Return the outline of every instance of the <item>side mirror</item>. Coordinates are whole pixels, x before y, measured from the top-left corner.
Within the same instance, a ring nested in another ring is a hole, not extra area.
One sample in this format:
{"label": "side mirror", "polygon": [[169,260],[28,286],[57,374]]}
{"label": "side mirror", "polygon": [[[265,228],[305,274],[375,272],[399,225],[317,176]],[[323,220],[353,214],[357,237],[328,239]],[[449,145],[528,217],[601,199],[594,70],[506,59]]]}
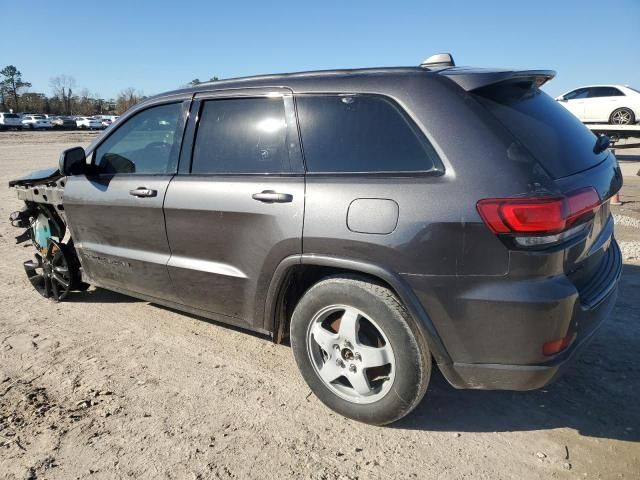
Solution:
{"label": "side mirror", "polygon": [[86,173],[88,169],[87,167],[85,150],[81,147],[73,147],[62,152],[59,161],[59,169],[62,174],[66,176],[79,175]]}

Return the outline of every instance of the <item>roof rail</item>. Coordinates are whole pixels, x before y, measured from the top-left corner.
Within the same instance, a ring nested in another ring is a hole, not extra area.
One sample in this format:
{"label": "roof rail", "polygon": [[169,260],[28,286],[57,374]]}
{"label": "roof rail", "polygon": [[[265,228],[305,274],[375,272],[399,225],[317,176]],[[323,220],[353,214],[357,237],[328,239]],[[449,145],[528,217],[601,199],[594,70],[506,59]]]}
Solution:
{"label": "roof rail", "polygon": [[434,67],[451,67],[455,66],[454,59],[450,53],[439,53],[431,56],[424,60],[419,66],[425,68]]}

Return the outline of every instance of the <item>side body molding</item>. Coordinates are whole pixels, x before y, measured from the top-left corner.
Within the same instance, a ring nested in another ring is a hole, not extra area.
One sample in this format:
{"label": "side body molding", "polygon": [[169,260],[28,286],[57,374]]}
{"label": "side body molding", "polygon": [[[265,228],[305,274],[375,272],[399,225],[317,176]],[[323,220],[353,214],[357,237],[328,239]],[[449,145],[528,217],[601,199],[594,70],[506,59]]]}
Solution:
{"label": "side body molding", "polygon": [[412,290],[400,276],[380,266],[356,260],[325,255],[303,254],[287,257],[279,264],[273,276],[269,287],[265,304],[265,319],[264,326],[265,330],[272,331],[274,340],[282,338],[284,325],[276,325],[278,300],[283,290],[289,271],[297,265],[313,265],[347,270],[376,277],[390,285],[398,295],[409,312],[416,321],[418,327],[438,364],[448,364],[453,363],[430,318]]}

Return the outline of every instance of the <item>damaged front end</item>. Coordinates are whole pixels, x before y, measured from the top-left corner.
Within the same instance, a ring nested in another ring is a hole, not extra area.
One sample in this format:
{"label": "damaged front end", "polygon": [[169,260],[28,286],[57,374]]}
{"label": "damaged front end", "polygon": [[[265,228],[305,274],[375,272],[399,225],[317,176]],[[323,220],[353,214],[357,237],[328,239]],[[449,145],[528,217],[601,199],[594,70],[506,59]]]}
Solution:
{"label": "damaged front end", "polygon": [[30,241],[36,249],[34,258],[24,262],[24,269],[32,285],[43,297],[58,301],[64,299],[71,290],[85,290],[89,285],[81,281],[81,267],[67,226],[63,203],[63,193],[66,178],[56,169],[35,172],[26,177],[10,181],[8,186],[15,190],[19,199],[24,201],[24,207],[20,210],[12,213],[10,219],[12,226],[25,230],[15,238],[17,244]]}

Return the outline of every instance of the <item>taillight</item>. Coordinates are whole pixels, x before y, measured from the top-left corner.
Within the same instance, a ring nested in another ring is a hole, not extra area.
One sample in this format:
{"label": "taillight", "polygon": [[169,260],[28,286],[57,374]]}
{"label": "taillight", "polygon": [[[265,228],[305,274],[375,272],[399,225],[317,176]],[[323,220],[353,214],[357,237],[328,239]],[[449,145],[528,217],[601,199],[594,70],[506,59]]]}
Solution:
{"label": "taillight", "polygon": [[521,246],[531,246],[546,245],[564,240],[580,231],[582,226],[595,215],[601,203],[598,194],[594,188],[590,187],[569,194],[565,196],[549,196],[518,198],[501,198],[480,200],[477,204],[478,211],[486,225],[496,234],[509,235]]}
{"label": "taillight", "polygon": [[554,355],[566,349],[571,344],[575,337],[575,334],[569,334],[564,337],[559,339],[546,342],[543,345],[543,354],[546,356]]}

